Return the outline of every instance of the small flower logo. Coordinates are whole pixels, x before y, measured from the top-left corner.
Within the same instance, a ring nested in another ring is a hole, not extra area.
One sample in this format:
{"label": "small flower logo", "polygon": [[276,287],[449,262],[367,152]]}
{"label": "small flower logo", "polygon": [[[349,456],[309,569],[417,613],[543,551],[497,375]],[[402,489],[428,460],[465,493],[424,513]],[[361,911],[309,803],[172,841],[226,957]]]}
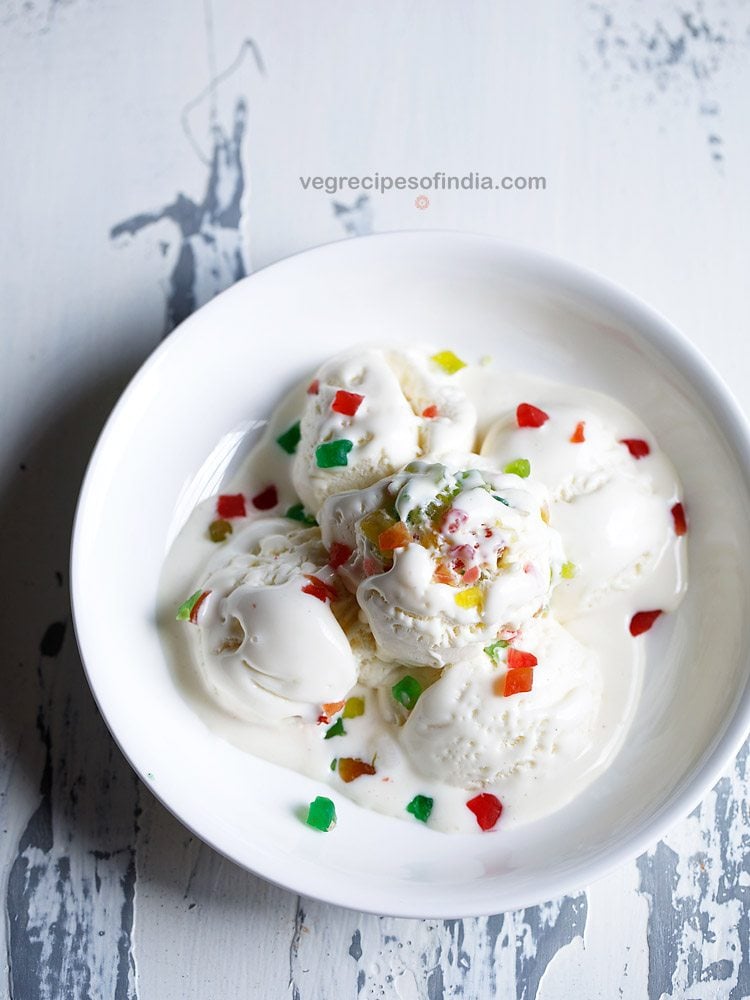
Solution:
{"label": "small flower logo", "polygon": [[422,194],[417,196],[415,200],[415,207],[420,210],[424,210],[428,208],[430,203],[429,199],[426,195]]}

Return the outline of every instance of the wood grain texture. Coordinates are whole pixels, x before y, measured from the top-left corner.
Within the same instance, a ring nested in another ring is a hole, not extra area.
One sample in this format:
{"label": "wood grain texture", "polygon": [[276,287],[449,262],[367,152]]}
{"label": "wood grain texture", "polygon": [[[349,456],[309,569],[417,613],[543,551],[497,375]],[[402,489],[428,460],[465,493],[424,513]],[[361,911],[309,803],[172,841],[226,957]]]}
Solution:
{"label": "wood grain texture", "polygon": [[[0,605],[0,792],[3,901],[0,993],[18,1000],[56,997],[180,1000],[468,997],[736,1000],[750,995],[750,830],[747,747],[698,809],[649,852],[589,888],[520,912],[460,921],[398,920],[348,912],[288,893],[234,867],[187,833],[135,778],[104,728],[85,683],[73,641],[67,594],[68,539],[78,487],[98,430],[129,375],[176,322],[245,272],[315,243],[395,228],[455,228],[487,232],[557,252],[612,276],[666,313],[710,356],[746,406],[750,401],[750,353],[745,349],[750,228],[750,132],[747,128],[750,8],[743,0],[527,5],[479,0],[470,7],[440,0],[354,5],[338,0],[281,7],[269,0],[243,6],[230,0],[7,0],[0,4],[0,175],[3,179],[0,435],[0,508],[7,587]],[[435,192],[423,211],[406,191],[367,195],[303,191],[299,176],[433,172],[546,175],[544,192]]]}

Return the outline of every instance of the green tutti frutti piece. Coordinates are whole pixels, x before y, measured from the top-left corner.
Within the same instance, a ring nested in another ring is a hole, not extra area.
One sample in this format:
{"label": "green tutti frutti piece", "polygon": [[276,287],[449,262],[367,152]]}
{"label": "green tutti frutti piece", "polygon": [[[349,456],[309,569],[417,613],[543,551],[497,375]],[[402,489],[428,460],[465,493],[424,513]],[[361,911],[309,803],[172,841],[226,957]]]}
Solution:
{"label": "green tutti frutti piece", "polygon": [[576,576],[577,569],[574,563],[568,561],[563,564],[561,568],[561,575],[563,579],[572,579]]}
{"label": "green tutti frutti piece", "polygon": [[443,350],[430,357],[431,359],[448,374],[454,374],[466,366],[466,363],[452,351],[448,350]]}
{"label": "green tutti frutti piece", "polygon": [[325,734],[324,739],[327,740],[334,737],[346,735],[346,732],[343,725],[343,719],[340,717],[333,725],[329,727]]}
{"label": "green tutti frutti piece", "polygon": [[347,719],[355,718],[364,715],[365,709],[365,702],[363,698],[355,696],[347,699],[342,713],[342,718]]}
{"label": "green tutti frutti piece", "polygon": [[300,422],[298,420],[275,440],[286,453],[291,455],[295,453],[301,438]]}
{"label": "green tutti frutti piece", "polygon": [[483,650],[488,657],[495,663],[498,661],[499,651],[508,647],[510,642],[503,640],[498,640],[483,648]]}
{"label": "green tutti frutti piece", "polygon": [[322,796],[317,796],[309,805],[306,821],[307,825],[323,832],[329,832],[336,824],[336,813],[334,803],[329,798]]}
{"label": "green tutti frutti piece", "polygon": [[519,476],[521,478],[526,478],[530,475],[531,467],[529,460],[523,458],[519,458],[511,462],[505,466],[504,471],[507,474],[511,474]]}
{"label": "green tutti frutti piece", "polygon": [[317,526],[318,523],[314,516],[313,516],[306,511],[302,503],[297,503],[288,508],[285,514],[287,518],[303,523],[310,526]]}
{"label": "green tutti frutti piece", "polygon": [[422,686],[417,679],[408,674],[395,684],[391,689],[394,699],[410,711],[414,708],[422,692]]}
{"label": "green tutti frutti piece", "polygon": [[419,794],[418,793],[409,803],[406,807],[406,811],[412,814],[418,820],[422,822],[427,822],[431,814],[433,808],[434,802],[433,798]]}
{"label": "green tutti frutti piece", "polygon": [[330,766],[330,770],[335,773],[337,765],[337,760],[335,757],[331,762]]}
{"label": "green tutti frutti piece", "polygon": [[202,590],[198,590],[187,599],[179,608],[176,615],[176,621],[189,621],[193,609],[204,592]]}
{"label": "green tutti frutti piece", "polygon": [[233,531],[232,525],[229,521],[222,519],[217,519],[210,523],[208,531],[211,541],[217,543],[224,541]]}
{"label": "green tutti frutti piece", "polygon": [[315,451],[316,463],[319,468],[330,468],[348,466],[348,455],[353,447],[353,442],[347,439],[337,439],[318,445]]}
{"label": "green tutti frutti piece", "polygon": [[[493,498],[506,506],[511,507],[510,502],[506,499],[497,495],[493,494]],[[508,471],[506,467],[506,472]]]}

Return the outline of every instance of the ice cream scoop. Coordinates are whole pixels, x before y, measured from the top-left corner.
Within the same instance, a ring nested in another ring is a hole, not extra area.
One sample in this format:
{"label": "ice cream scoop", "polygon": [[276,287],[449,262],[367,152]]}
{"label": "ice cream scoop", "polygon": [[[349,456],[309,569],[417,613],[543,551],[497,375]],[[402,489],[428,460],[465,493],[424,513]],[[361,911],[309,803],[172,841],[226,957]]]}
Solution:
{"label": "ice cream scoop", "polygon": [[[470,789],[480,789],[521,772],[549,775],[558,762],[565,768],[588,748],[600,704],[602,683],[596,657],[551,618],[531,619],[513,645],[492,657],[480,651],[477,656],[446,667],[439,679],[422,694],[398,736],[413,768],[427,778]],[[515,673],[508,669],[508,652],[518,644],[535,656],[534,683],[531,690],[505,698],[501,692],[503,675]]]}
{"label": "ice cream scoop", "polygon": [[363,488],[396,471],[421,454],[458,448],[469,449],[473,446],[476,418],[475,408],[459,385],[424,352],[359,348],[334,357],[319,368],[309,385],[299,429],[300,436],[292,467],[292,479],[299,497],[310,511],[316,513],[327,496],[356,488]]}
{"label": "ice cream scoop", "polygon": [[214,697],[229,713],[241,718],[267,724],[293,716],[314,719],[322,704],[340,701],[356,681],[357,666],[347,639],[330,608],[335,595],[331,571],[326,568],[327,556],[317,528],[301,529],[289,520],[262,518],[233,537],[229,548],[222,547],[209,565],[202,591],[208,593],[198,615],[201,674]]}
{"label": "ice cream scoop", "polygon": [[464,456],[457,465],[414,461],[402,472],[367,489],[329,498],[320,513],[323,542],[331,550],[343,553],[337,568],[345,584],[352,589],[373,633],[379,657],[410,664],[440,667],[475,654],[477,647],[516,630],[547,603],[553,583],[558,579],[564,556],[559,534],[546,523],[547,495],[544,487],[519,476],[485,468],[479,456]]}

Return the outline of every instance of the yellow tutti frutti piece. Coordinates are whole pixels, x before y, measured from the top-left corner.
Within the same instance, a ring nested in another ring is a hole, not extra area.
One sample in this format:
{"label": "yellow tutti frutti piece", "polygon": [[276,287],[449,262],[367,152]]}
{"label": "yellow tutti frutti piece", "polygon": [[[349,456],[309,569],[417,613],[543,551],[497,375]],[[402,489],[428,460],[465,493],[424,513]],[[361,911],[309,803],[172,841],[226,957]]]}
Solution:
{"label": "yellow tutti frutti piece", "polygon": [[466,366],[466,362],[461,359],[453,352],[449,350],[443,350],[432,356],[431,360],[435,361],[447,374],[453,374]]}
{"label": "yellow tutti frutti piece", "polygon": [[454,598],[455,602],[459,607],[466,608],[476,608],[481,611],[483,607],[484,599],[481,588],[475,586],[459,591]]}
{"label": "yellow tutti frutti piece", "polygon": [[363,715],[365,711],[365,702],[363,698],[354,696],[347,699],[343,711],[342,715],[344,719],[349,719],[358,717]]}
{"label": "yellow tutti frutti piece", "polygon": [[561,568],[561,575],[563,579],[571,579],[575,577],[576,573],[576,567],[574,563],[568,561],[563,564]]}
{"label": "yellow tutti frutti piece", "polygon": [[363,517],[359,523],[360,530],[367,540],[371,542],[374,546],[378,545],[379,537],[396,523],[396,519],[391,517],[384,510],[376,509]]}

